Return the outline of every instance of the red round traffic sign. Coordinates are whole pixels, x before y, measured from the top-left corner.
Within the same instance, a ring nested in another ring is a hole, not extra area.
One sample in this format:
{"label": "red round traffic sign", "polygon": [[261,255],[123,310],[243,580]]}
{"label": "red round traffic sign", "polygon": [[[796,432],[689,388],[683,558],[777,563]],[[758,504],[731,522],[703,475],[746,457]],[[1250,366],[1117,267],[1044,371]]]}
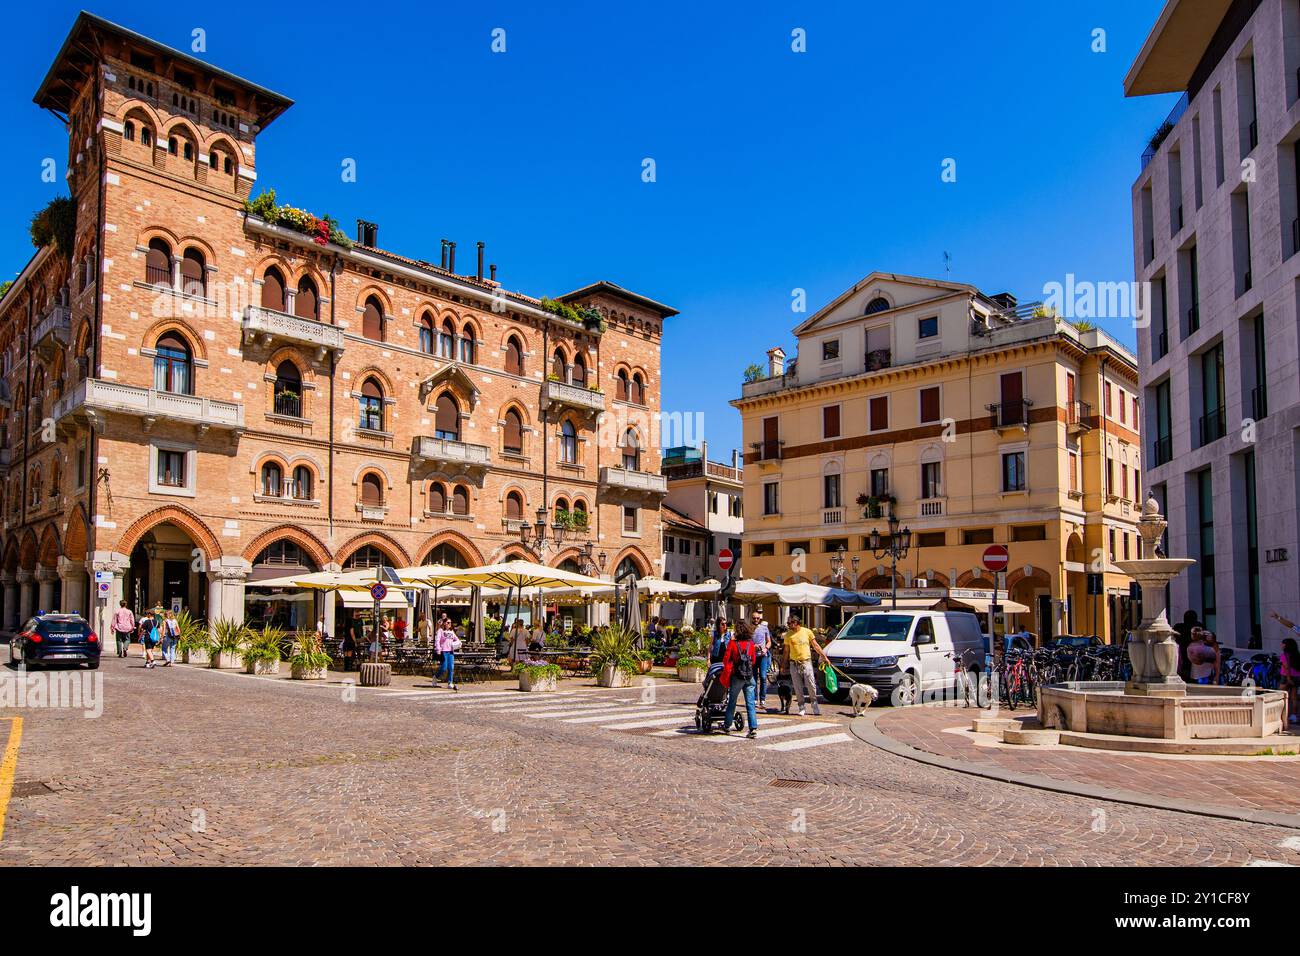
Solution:
{"label": "red round traffic sign", "polygon": [[718,562],[719,566],[722,570],[726,570],[730,569],[734,562],[734,557],[733,552],[729,549],[724,548],[719,551],[718,556]]}
{"label": "red round traffic sign", "polygon": [[387,587],[381,582],[376,582],[370,586],[369,590],[372,598],[376,602],[380,602],[386,598],[387,594]]}
{"label": "red round traffic sign", "polygon": [[1009,551],[1004,545],[990,545],[983,553],[982,560],[983,567],[990,572],[997,572],[1004,571],[1009,563]]}

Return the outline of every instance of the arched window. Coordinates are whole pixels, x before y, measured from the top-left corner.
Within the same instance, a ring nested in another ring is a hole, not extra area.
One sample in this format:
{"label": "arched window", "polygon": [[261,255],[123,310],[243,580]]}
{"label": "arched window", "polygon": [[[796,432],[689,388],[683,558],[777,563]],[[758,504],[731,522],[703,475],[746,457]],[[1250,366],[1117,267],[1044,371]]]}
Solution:
{"label": "arched window", "polygon": [[442,565],[455,568],[465,568],[470,567],[466,558],[456,547],[448,543],[444,543],[437,546],[427,554],[421,564],[428,565]]}
{"label": "arched window", "polygon": [[522,346],[516,336],[512,336],[507,340],[505,369],[509,373],[521,376],[525,374],[524,363],[524,354]]}
{"label": "arched window", "polygon": [[172,273],[171,250],[169,245],[165,240],[155,237],[149,241],[146,257],[145,278],[148,283],[170,287],[172,283]]}
{"label": "arched window", "polygon": [[419,343],[421,351],[431,355],[436,353],[436,335],[433,316],[426,312],[421,319],[419,330]]}
{"label": "arched window", "polygon": [[360,500],[363,505],[372,506],[379,506],[383,504],[383,485],[380,476],[371,472],[363,476],[360,483]]}
{"label": "arched window", "polygon": [[468,488],[463,485],[457,485],[454,489],[452,497],[452,513],[456,515],[465,516],[469,515],[470,499],[470,493]]}
{"label": "arched window", "polygon": [[383,552],[374,546],[368,545],[359,549],[348,558],[345,564],[346,569],[370,569],[391,566],[391,562]]}
{"label": "arched window", "polygon": [[293,498],[303,500],[312,500],[313,494],[314,476],[310,468],[304,465],[300,465],[294,468],[291,489]]}
{"label": "arched window", "polygon": [[154,361],[154,388],[161,391],[183,394],[193,394],[192,357],[189,346],[181,336],[174,332],[167,332],[157,340]]}
{"label": "arched window", "polygon": [[575,386],[586,387],[587,372],[584,357],[579,353],[575,355],[571,371],[571,381]]}
{"label": "arched window", "polygon": [[586,502],[580,499],[574,501],[572,512],[573,524],[575,529],[580,530],[584,530],[588,527],[589,521]]}
{"label": "arched window", "polygon": [[367,338],[378,341],[384,341],[384,318],[381,304],[375,297],[371,296],[365,302],[362,324],[362,335]]}
{"label": "arched window", "polygon": [[185,294],[201,296],[206,295],[206,272],[204,256],[201,251],[192,247],[185,250],[181,263],[181,276],[182,290]]}
{"label": "arched window", "polygon": [[319,321],[319,294],[314,280],[304,275],[299,281],[294,303],[294,314],[299,317]]}
{"label": "arched window", "polygon": [[640,451],[637,437],[634,429],[628,429],[624,436],[622,456],[622,465],[624,469],[640,471]]}
{"label": "arched window", "polygon": [[616,399],[625,401],[629,401],[629,378],[626,370],[620,369],[617,374],[616,389]]}
{"label": "arched window", "polygon": [[503,435],[503,451],[510,454],[521,455],[523,451],[523,422],[520,414],[515,408],[507,409],[504,419],[505,423]]}
{"label": "arched window", "polygon": [[124,130],[123,134],[125,141],[134,142],[136,138],[135,131],[135,125],[133,121],[127,120],[124,124]]}
{"label": "arched window", "polygon": [[438,339],[438,355],[443,358],[454,359],[456,335],[454,326],[450,319],[444,319]]}
{"label": "arched window", "polygon": [[557,348],[554,353],[552,361],[551,374],[552,377],[562,382],[567,381],[567,365],[563,351]]}
{"label": "arched window", "polygon": [[276,370],[274,405],[275,414],[299,418],[303,417],[302,387],[301,374],[295,364],[291,361],[285,360],[279,364]]}
{"label": "arched window", "polygon": [[518,492],[511,491],[506,497],[505,504],[505,515],[507,519],[516,520],[522,520],[524,512],[524,505],[522,497]]}
{"label": "arched window", "polygon": [[565,419],[561,424],[560,445],[560,461],[568,464],[577,464],[577,439],[575,427],[569,419]]}
{"label": "arched window", "polygon": [[476,358],[476,348],[473,327],[467,323],[462,328],[459,342],[460,352],[460,361],[465,364],[475,364]]}
{"label": "arched window", "polygon": [[182,156],[184,160],[192,161],[194,157],[194,152],[192,144],[188,140],[184,140],[182,147]]}
{"label": "arched window", "polygon": [[268,462],[261,468],[261,492],[264,496],[279,497],[283,494],[283,473],[281,468],[277,463]]}
{"label": "arched window", "polygon": [[460,441],[460,416],[458,403],[448,391],[439,396],[436,404],[435,419],[435,434],[437,438],[447,440]]}
{"label": "arched window", "polygon": [[644,380],[640,372],[638,372],[633,375],[629,391],[629,401],[636,404],[641,405],[645,405],[645,389]]}
{"label": "arched window", "polygon": [[384,431],[384,408],[383,393],[378,383],[372,378],[367,378],[362,384],[359,402],[360,419],[358,427],[373,431]]}
{"label": "arched window", "polygon": [[279,312],[283,312],[285,308],[285,285],[282,273],[275,267],[268,268],[263,278],[261,293],[261,304],[262,308]]}
{"label": "arched window", "polygon": [[142,146],[151,147],[153,142],[153,137],[151,129],[147,126],[142,126],[140,132],[140,142]]}
{"label": "arched window", "polygon": [[445,487],[439,482],[432,482],[429,488],[428,497],[428,508],[431,513],[439,514],[447,512],[447,499]]}
{"label": "arched window", "polygon": [[870,315],[888,310],[891,307],[888,301],[882,297],[875,297],[867,304],[864,315]]}
{"label": "arched window", "polygon": [[178,149],[178,142],[177,137],[171,136],[168,140],[168,145],[167,150],[169,154],[174,156],[177,155]]}

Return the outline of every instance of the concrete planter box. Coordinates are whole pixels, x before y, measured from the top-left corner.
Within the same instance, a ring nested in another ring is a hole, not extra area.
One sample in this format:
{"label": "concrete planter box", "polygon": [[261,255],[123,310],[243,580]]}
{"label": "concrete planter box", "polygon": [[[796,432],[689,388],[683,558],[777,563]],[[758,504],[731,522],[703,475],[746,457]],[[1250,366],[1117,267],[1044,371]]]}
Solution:
{"label": "concrete planter box", "polygon": [[557,690],[557,680],[554,676],[542,677],[534,679],[528,673],[520,673],[519,678],[519,689],[523,692],[536,693],[553,692]]}
{"label": "concrete planter box", "polygon": [[198,650],[188,649],[183,652],[183,662],[188,665],[211,666],[211,655],[209,649],[200,649]]}
{"label": "concrete planter box", "polygon": [[598,686],[611,688],[630,687],[632,675],[610,664],[602,669],[597,676]]}
{"label": "concrete planter box", "polygon": [[324,680],[328,678],[328,667],[314,668],[310,668],[298,665],[291,665],[290,675],[292,680]]}
{"label": "concrete planter box", "polygon": [[707,673],[707,667],[697,665],[677,666],[677,673],[678,679],[684,682],[698,683],[703,681]]}
{"label": "concrete planter box", "polygon": [[210,667],[217,669],[240,669],[243,665],[238,652],[226,651],[217,651],[210,656]]}
{"label": "concrete planter box", "polygon": [[255,661],[247,663],[244,667],[245,673],[260,675],[271,675],[279,673],[280,663],[278,659],[274,661]]}

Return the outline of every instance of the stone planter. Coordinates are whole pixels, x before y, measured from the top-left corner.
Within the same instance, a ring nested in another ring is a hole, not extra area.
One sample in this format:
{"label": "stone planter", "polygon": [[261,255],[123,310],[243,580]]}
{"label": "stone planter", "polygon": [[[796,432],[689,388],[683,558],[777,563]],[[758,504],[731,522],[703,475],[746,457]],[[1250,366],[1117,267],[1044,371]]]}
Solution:
{"label": "stone planter", "polygon": [[365,662],[360,665],[359,682],[361,686],[375,687],[391,685],[391,665],[384,663]]}
{"label": "stone planter", "polygon": [[267,675],[278,674],[280,665],[280,661],[278,659],[274,661],[264,661],[260,660],[247,663],[244,668],[245,673],[259,675]]}
{"label": "stone planter", "polygon": [[639,660],[637,663],[637,668],[640,674],[649,674],[653,667],[653,660]]}
{"label": "stone planter", "polygon": [[290,677],[294,680],[324,680],[328,678],[328,667],[310,668],[300,665],[291,665]]}
{"label": "stone planter", "polygon": [[541,677],[534,679],[528,673],[524,672],[519,674],[519,689],[523,692],[553,692],[557,690],[557,679],[553,676]]}
{"label": "stone planter", "polygon": [[211,666],[211,655],[208,649],[204,648],[202,649],[188,649],[183,652],[183,662],[188,665]]}
{"label": "stone planter", "polygon": [[696,665],[677,666],[677,675],[679,679],[684,682],[698,683],[703,681],[707,673],[707,667]]}
{"label": "stone planter", "polygon": [[210,655],[210,667],[217,669],[238,669],[243,666],[238,652],[230,651],[218,651]]}
{"label": "stone planter", "polygon": [[614,688],[631,686],[631,675],[612,665],[603,668],[597,676],[598,686]]}

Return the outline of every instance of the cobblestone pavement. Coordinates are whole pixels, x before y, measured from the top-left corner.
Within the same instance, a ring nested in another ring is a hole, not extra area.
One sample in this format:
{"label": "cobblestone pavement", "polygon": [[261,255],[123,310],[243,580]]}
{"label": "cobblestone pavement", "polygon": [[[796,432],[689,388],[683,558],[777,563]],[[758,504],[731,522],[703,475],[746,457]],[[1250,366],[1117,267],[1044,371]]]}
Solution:
{"label": "cobblestone pavement", "polygon": [[457,698],[446,691],[352,689],[253,678],[180,667],[146,671],[137,658],[104,660],[104,716],[86,720],[80,712],[26,709],[14,791],[0,848],[0,865],[47,864],[1002,864],[1244,864],[1254,861],[1300,862],[1300,853],[1283,845],[1295,831],[1082,799],[969,777],[898,758],[851,738],[776,750],[769,745],[847,735],[847,708],[826,706],[816,728],[760,719],[761,729],[779,731],[756,741],[700,737],[678,731],[690,723],[697,686],[664,682],[651,702],[638,690],[606,691],[570,684],[560,699],[467,685]]}

